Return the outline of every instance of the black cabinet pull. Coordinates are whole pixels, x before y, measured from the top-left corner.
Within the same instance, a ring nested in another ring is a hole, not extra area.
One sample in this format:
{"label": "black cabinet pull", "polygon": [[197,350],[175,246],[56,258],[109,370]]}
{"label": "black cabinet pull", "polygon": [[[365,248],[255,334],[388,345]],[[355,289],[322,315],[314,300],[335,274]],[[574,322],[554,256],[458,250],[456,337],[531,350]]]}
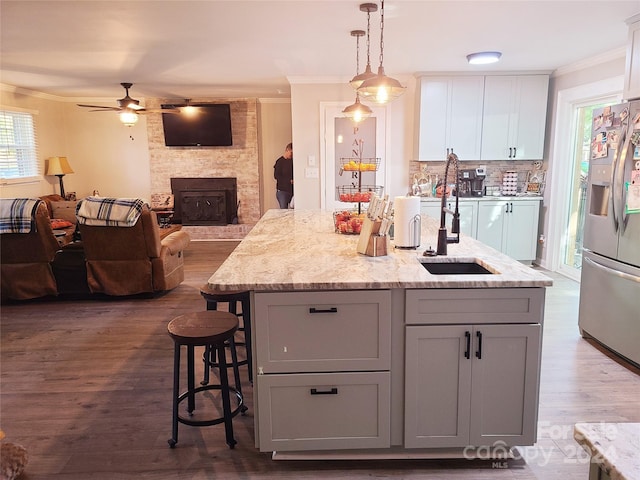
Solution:
{"label": "black cabinet pull", "polygon": [[479,359],[481,359],[482,353],[482,334],[479,330],[478,332],[477,330],[476,335],[478,339],[478,348],[475,355]]}
{"label": "black cabinet pull", "polygon": [[512,158],[512,149],[513,148],[509,147],[509,153],[508,158]]}
{"label": "black cabinet pull", "polygon": [[464,355],[466,359],[470,359],[470,355],[471,337],[471,333],[468,331],[465,332],[466,344],[466,349]]}
{"label": "black cabinet pull", "polygon": [[314,307],[310,307],[309,309],[309,313],[311,314],[320,313],[337,313],[337,307],[332,307],[328,309],[318,309]]}
{"label": "black cabinet pull", "polygon": [[513,213],[513,204],[514,203],[510,202],[510,212],[508,213]]}
{"label": "black cabinet pull", "polygon": [[514,147],[513,150],[513,158],[515,159],[517,155],[517,147]]}
{"label": "black cabinet pull", "polygon": [[310,394],[313,395],[336,395],[338,394],[338,390],[335,386],[329,390],[319,390],[315,388],[311,388],[310,390]]}

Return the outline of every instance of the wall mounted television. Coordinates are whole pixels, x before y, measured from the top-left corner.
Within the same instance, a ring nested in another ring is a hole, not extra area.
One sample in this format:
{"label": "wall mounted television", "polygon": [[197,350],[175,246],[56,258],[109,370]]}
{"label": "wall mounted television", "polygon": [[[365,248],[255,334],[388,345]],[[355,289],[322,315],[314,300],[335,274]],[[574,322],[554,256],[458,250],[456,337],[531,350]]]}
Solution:
{"label": "wall mounted television", "polygon": [[232,146],[232,137],[230,104],[189,104],[189,105],[167,104],[160,105],[164,109],[179,109],[180,113],[162,113],[165,145],[172,147],[209,147]]}

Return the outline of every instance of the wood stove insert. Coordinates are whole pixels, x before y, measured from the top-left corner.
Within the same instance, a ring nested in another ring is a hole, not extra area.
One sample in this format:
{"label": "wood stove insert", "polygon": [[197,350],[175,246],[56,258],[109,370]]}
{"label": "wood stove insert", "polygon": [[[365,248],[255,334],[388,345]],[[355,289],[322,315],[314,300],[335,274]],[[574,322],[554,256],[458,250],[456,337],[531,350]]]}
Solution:
{"label": "wood stove insert", "polygon": [[174,213],[173,222],[185,225],[225,225],[237,222],[237,183],[235,177],[224,177],[222,178],[171,178],[171,189],[174,196]]}

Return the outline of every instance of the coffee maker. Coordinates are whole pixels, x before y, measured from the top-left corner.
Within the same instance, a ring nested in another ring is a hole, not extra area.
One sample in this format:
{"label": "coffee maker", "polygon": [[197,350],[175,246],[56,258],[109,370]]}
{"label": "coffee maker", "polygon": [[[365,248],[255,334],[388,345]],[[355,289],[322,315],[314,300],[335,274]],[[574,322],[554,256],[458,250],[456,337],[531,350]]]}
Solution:
{"label": "coffee maker", "polygon": [[486,171],[485,167],[479,167],[474,169],[463,169],[459,171],[459,187],[460,191],[457,196],[464,197],[479,197],[483,196],[483,183],[486,176]]}

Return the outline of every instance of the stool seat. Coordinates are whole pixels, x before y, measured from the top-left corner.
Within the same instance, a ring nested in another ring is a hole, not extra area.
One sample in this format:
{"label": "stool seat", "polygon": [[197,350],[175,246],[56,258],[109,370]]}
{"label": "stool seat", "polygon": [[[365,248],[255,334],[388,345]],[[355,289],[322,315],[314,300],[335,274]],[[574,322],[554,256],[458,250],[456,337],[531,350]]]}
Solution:
{"label": "stool seat", "polygon": [[216,315],[215,322],[212,322],[211,311],[203,311],[182,315],[173,319],[168,326],[168,333],[174,340],[182,345],[204,346],[219,343],[228,339],[238,328],[239,324],[237,316],[231,313],[221,311]]}
{"label": "stool seat", "polygon": [[[201,311],[178,316],[169,322],[167,330],[174,342],[173,416],[172,437],[167,441],[172,449],[178,442],[178,423],[199,427],[224,423],[227,444],[233,449],[236,442],[233,436],[232,417],[247,410],[243,400],[238,371],[238,364],[235,353],[234,335],[239,326],[238,317],[232,313],[221,311]],[[197,420],[179,415],[178,407],[183,400],[187,400],[187,412],[191,418],[196,406],[196,395],[210,390],[220,390],[223,413],[221,417]],[[209,356],[214,359],[219,370],[220,384],[195,387],[194,348],[198,346],[204,347]],[[180,352],[183,345],[187,350],[187,391],[180,394]],[[233,368],[236,384],[235,389],[229,385],[227,369],[228,366]],[[233,361],[228,365],[226,360],[225,345],[231,344]],[[230,398],[231,393],[237,398],[237,408],[232,409]]]}

